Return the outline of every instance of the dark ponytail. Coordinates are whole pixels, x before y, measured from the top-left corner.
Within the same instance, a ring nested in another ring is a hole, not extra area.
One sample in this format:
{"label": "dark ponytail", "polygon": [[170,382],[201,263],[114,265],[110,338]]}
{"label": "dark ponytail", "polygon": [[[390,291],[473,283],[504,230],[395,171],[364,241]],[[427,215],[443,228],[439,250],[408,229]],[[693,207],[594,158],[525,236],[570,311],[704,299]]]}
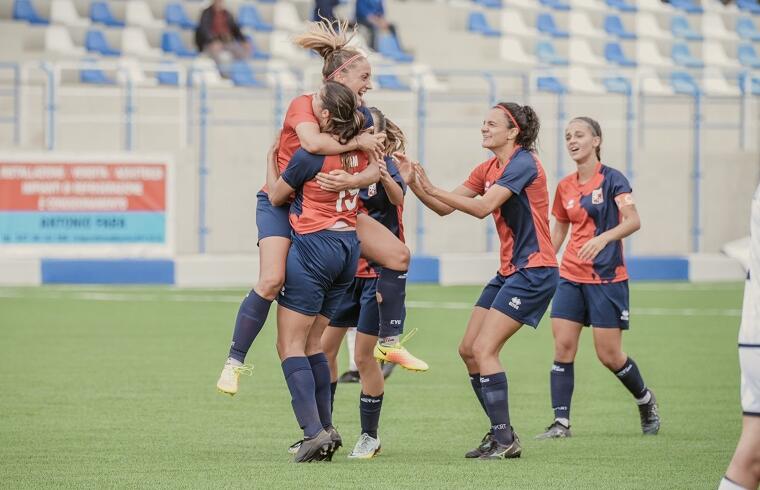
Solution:
{"label": "dark ponytail", "polygon": [[601,128],[598,122],[590,117],[584,116],[576,117],[570,122],[577,120],[582,121],[588,125],[591,130],[593,136],[599,137],[600,143],[598,147],[596,147],[595,151],[597,159],[601,161],[601,152],[602,132]]}
{"label": "dark ponytail", "polygon": [[538,117],[534,110],[528,105],[521,106],[512,102],[499,102],[498,106],[504,110],[509,128],[517,127],[519,132],[516,138],[516,143],[527,150],[531,151],[535,151],[540,127],[540,122]]}

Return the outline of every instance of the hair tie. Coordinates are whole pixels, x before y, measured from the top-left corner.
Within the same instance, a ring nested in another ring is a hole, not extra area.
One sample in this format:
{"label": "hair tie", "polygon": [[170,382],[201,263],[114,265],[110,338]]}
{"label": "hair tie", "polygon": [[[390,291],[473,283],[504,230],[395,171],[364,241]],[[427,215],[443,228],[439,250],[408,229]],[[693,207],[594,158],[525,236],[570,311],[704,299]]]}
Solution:
{"label": "hair tie", "polygon": [[357,59],[363,56],[363,55],[359,53],[351,57],[330,74],[329,76],[325,78],[325,81],[330,80],[338,73],[347,66]]}
{"label": "hair tie", "polygon": [[493,107],[500,109],[505,112],[516,128],[521,131],[521,129],[512,113],[507,108],[500,104],[497,104],[497,105]]}

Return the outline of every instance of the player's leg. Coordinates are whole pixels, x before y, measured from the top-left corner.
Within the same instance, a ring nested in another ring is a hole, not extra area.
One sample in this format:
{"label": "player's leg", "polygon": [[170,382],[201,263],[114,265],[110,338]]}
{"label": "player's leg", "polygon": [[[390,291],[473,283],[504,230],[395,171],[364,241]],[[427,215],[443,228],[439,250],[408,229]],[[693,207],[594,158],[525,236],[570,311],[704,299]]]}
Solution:
{"label": "player's leg", "polygon": [[[346,334],[349,329],[342,327],[332,325],[328,325],[324,332],[321,340],[325,355],[327,356],[330,372],[332,399],[334,400],[334,395],[337,387],[338,377],[338,372],[337,359],[341,344]],[[330,405],[335,405],[333,401]]]}
{"label": "player's leg", "polygon": [[348,328],[346,334],[345,339],[347,350],[348,370],[341,374],[338,381],[342,383],[357,383],[360,381],[358,368],[355,361],[356,328]]}
{"label": "player's leg", "polygon": [[726,472],[726,475],[719,486],[719,490],[757,489],[760,484],[760,414],[752,416],[744,416],[742,432],[734,454]]}

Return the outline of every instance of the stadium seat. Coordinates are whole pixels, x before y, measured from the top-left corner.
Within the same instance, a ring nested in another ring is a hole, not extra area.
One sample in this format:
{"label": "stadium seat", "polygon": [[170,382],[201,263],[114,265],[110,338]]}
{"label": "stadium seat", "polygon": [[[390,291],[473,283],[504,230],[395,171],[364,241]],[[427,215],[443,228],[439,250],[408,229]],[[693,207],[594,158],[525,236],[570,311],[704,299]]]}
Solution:
{"label": "stadium seat", "polygon": [[720,15],[715,13],[707,13],[702,16],[702,33],[707,40],[725,40],[734,41],[738,40],[738,36],[736,32],[732,32],[727,29]]}
{"label": "stadium seat", "polygon": [[665,6],[666,4],[661,0],[638,0],[637,3],[641,11],[645,11],[661,13],[672,13],[672,9]]}
{"label": "stadium seat", "polygon": [[474,0],[474,4],[475,3],[484,7],[495,9],[501,9],[502,5],[502,1],[500,0]]}
{"label": "stadium seat", "polygon": [[597,94],[602,94],[606,92],[605,88],[591,77],[590,73],[584,68],[573,66],[568,69],[568,78],[567,83],[569,91],[575,93],[584,93],[588,94],[592,93]]}
{"label": "stadium seat", "polygon": [[521,14],[517,10],[509,9],[505,9],[501,14],[501,32],[507,35],[513,35],[534,37],[538,35],[538,31],[533,27],[526,24]]}
{"label": "stadium seat", "polygon": [[529,54],[525,51],[521,42],[513,36],[505,36],[501,38],[500,54],[502,59],[511,63],[530,65],[534,65],[538,62],[535,56]]}
{"label": "stadium seat", "polygon": [[376,76],[376,81],[379,88],[387,90],[400,91],[408,91],[412,89],[409,86],[401,81],[396,75],[392,74],[382,74]]}
{"label": "stadium seat", "polygon": [[140,27],[126,27],[121,34],[121,45],[123,53],[136,56],[140,58],[159,58],[163,57],[163,53],[160,49],[152,47],[149,43],[144,30]]}
{"label": "stadium seat", "polygon": [[607,10],[606,6],[603,1],[599,0],[570,0],[571,8],[574,10],[582,9],[592,11],[603,11]]}
{"label": "stadium seat", "polygon": [[603,79],[603,83],[608,93],[630,94],[632,88],[630,80],[623,77],[608,77]]}
{"label": "stadium seat", "polygon": [[620,44],[616,42],[611,42],[606,44],[604,49],[605,59],[609,62],[624,67],[637,67],[637,62],[631,59],[626,56]]}
{"label": "stadium seat", "polygon": [[556,38],[568,38],[570,34],[566,31],[558,28],[556,24],[552,15],[548,13],[542,13],[537,16],[537,30],[542,33],[549,35]]}
{"label": "stadium seat", "polygon": [[607,5],[622,12],[637,12],[638,8],[634,5],[627,3],[626,0],[606,0]]}
{"label": "stadium seat", "polygon": [[105,74],[97,65],[96,60],[88,59],[84,61],[87,67],[80,70],[80,82],[85,84],[106,85],[115,85],[116,81]]}
{"label": "stadium seat", "polygon": [[196,57],[198,53],[193,49],[189,49],[185,46],[179,33],[174,31],[166,31],[162,33],[161,42],[161,49],[166,53],[174,54],[179,57],[190,58]]}
{"label": "stadium seat", "polygon": [[662,28],[658,22],[657,18],[654,14],[647,12],[640,12],[637,17],[636,28],[639,38],[648,38],[668,40],[672,40],[673,36],[670,32]]}
{"label": "stadium seat", "polygon": [[571,6],[567,3],[560,0],[540,0],[541,5],[548,7],[554,10],[561,11],[567,11],[571,10]]}
{"label": "stadium seat", "polygon": [[468,17],[468,31],[490,37],[497,37],[501,35],[500,31],[490,26],[484,14],[481,12],[475,11],[477,12],[471,12]]}
{"label": "stadium seat", "polygon": [[44,48],[46,52],[54,52],[69,56],[81,56],[87,53],[83,47],[75,45],[66,27],[62,26],[49,26],[45,28],[44,41]]}
{"label": "stadium seat", "polygon": [[572,34],[573,37],[583,37],[604,38],[608,35],[604,31],[595,26],[591,21],[588,15],[585,12],[573,11],[569,13],[569,30]]}
{"label": "stadium seat", "polygon": [[671,55],[675,64],[690,68],[703,68],[704,64],[701,60],[695,57],[690,51],[688,45],[681,43],[677,43],[672,46]]}
{"label": "stadium seat", "polygon": [[754,68],[760,68],[760,59],[751,44],[743,44],[738,47],[738,58],[741,64],[747,67]]}
{"label": "stadium seat", "polygon": [[674,37],[692,41],[699,41],[703,40],[703,36],[691,28],[687,19],[682,16],[674,16],[671,20],[671,32]]}
{"label": "stadium seat", "polygon": [[90,6],[90,18],[93,23],[98,23],[113,27],[124,27],[126,24],[122,21],[115,18],[112,13],[108,4],[103,1],[93,1]]}
{"label": "stadium seat", "polygon": [[704,10],[701,6],[693,0],[669,0],[669,3],[675,8],[683,11],[690,14],[703,14]]}
{"label": "stadium seat", "polygon": [[238,22],[241,27],[246,27],[261,32],[273,32],[273,26],[263,20],[255,6],[252,4],[244,4],[239,7],[238,12]]}
{"label": "stadium seat", "polygon": [[549,41],[540,41],[536,43],[535,50],[539,62],[552,65],[565,66],[569,64],[569,61],[565,58],[559,55],[556,51],[553,44]]}
{"label": "stadium seat", "polygon": [[50,18],[50,22],[56,24],[61,24],[69,26],[85,27],[90,25],[90,19],[82,18],[78,13],[72,0],[53,0],[51,3]]}
{"label": "stadium seat", "polygon": [[88,52],[97,53],[104,56],[116,57],[121,55],[121,51],[110,46],[103,32],[95,29],[92,29],[87,31],[85,38],[85,47]]}
{"label": "stadium seat", "polygon": [[702,84],[703,90],[706,95],[711,96],[736,97],[741,96],[741,91],[739,87],[728,83],[726,79],[719,69],[709,69],[709,68],[703,71]]}
{"label": "stadium seat", "polygon": [[196,29],[197,24],[189,18],[182,4],[180,3],[170,3],[166,5],[164,14],[165,20],[168,25],[173,25],[183,29]]}
{"label": "stadium seat", "polygon": [[621,20],[620,16],[612,14],[605,17],[604,24],[604,28],[606,32],[610,35],[615,36],[621,39],[636,39],[636,34],[631,32],[627,31]]}
{"label": "stadium seat", "polygon": [[49,21],[38,14],[31,1],[32,0],[14,0],[13,9],[13,19],[18,20],[25,21],[31,24],[40,25],[48,25]]}
{"label": "stadium seat", "polygon": [[251,59],[258,60],[267,60],[271,59],[271,54],[265,51],[256,43],[254,38],[250,35],[246,35],[245,37],[251,47]]}
{"label": "stadium seat", "polygon": [[740,10],[748,12],[752,14],[760,14],[760,5],[757,1],[753,0],[737,0],[736,3],[737,6]]}
{"label": "stadium seat", "polygon": [[701,92],[699,86],[691,75],[686,72],[671,72],[670,79],[671,85],[675,93],[679,94],[695,96]]}
{"label": "stadium seat", "polygon": [[715,41],[707,41],[703,43],[702,53],[704,62],[707,66],[729,68],[737,69],[741,67],[741,65],[736,57],[730,56],[727,54],[721,42]]}
{"label": "stadium seat", "polygon": [[125,15],[125,20],[127,25],[135,25],[144,27],[159,28],[164,28],[167,24],[162,20],[156,19],[153,14],[148,4],[142,0],[130,0],[126,2]]}
{"label": "stadium seat", "polygon": [[155,73],[157,81],[159,85],[172,86],[179,86],[179,74],[176,69],[178,65],[170,62],[162,62],[162,66],[174,68],[173,70],[159,70]]}
{"label": "stadium seat", "polygon": [[562,83],[556,77],[552,76],[545,76],[536,78],[537,88],[538,91],[548,92],[560,94],[567,92],[567,87]]}
{"label": "stadium seat", "polygon": [[760,33],[751,18],[742,17],[737,20],[736,29],[737,33],[742,39],[752,41],[760,41]]}
{"label": "stadium seat", "polygon": [[273,11],[273,24],[275,29],[293,32],[301,32],[304,28],[304,23],[299,14],[294,2],[278,2],[274,4]]}
{"label": "stadium seat", "polygon": [[660,67],[672,67],[673,63],[672,59],[664,57],[660,52],[655,42],[650,40],[641,40],[636,44],[637,56],[637,61],[639,65],[646,65]]}
{"label": "stadium seat", "polygon": [[594,53],[588,41],[583,39],[574,38],[569,41],[568,50],[570,63],[576,65],[607,66],[606,60]]}
{"label": "stadium seat", "polygon": [[750,77],[747,73],[741,73],[738,78],[739,88],[742,94],[748,93],[756,96],[760,96],[760,79],[754,77]]}
{"label": "stadium seat", "polygon": [[246,87],[266,87],[266,83],[258,78],[255,72],[247,62],[241,61],[235,61],[224,70],[228,78],[232,81],[235,86]]}
{"label": "stadium seat", "polygon": [[671,84],[664,84],[656,72],[646,69],[648,70],[641,70],[638,75],[640,81],[639,88],[641,92],[648,95],[665,96],[669,96],[675,94]]}
{"label": "stadium seat", "polygon": [[378,34],[377,39],[377,47],[380,54],[397,62],[402,63],[409,63],[413,61],[414,57],[406,52],[402,51],[395,36],[391,34]]}

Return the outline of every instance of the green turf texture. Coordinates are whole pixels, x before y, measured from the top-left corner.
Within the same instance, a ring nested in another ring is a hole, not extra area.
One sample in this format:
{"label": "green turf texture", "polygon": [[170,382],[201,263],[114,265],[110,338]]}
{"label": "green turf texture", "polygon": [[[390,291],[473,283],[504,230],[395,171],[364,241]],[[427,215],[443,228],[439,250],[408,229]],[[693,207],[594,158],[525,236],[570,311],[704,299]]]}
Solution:
{"label": "green turf texture", "polygon": [[242,290],[209,291],[154,288],[0,288],[0,488],[84,487],[251,488],[689,488],[715,488],[731,457],[741,426],[736,338],[743,285],[632,284],[632,329],[624,335],[624,349],[636,360],[648,385],[657,392],[663,424],[658,437],[641,436],[637,409],[627,391],[596,359],[589,330],[584,332],[576,361],[571,440],[533,441],[552,419],[548,383],[553,347],[548,315],[536,331],[526,326],[506,345],[501,357],[508,373],[511,418],[525,448],[521,459],[504,461],[464,460],[463,454],[479,442],[489,425],[472,392],[457,346],[472,305],[480,291],[477,287],[410,286],[407,299],[415,302],[450,303],[448,309],[410,307],[406,327],[420,330],[408,348],[431,364],[425,375],[396,370],[387,384],[380,426],[383,454],[370,461],[350,461],[345,457],[359,435],[358,384],[339,385],[333,418],[346,443],[331,463],[293,464],[285,449],[300,437],[276,353],[274,313],[248,356],[255,365],[254,377],[242,377],[241,392],[233,398],[215,392],[215,383],[227,351]]}

